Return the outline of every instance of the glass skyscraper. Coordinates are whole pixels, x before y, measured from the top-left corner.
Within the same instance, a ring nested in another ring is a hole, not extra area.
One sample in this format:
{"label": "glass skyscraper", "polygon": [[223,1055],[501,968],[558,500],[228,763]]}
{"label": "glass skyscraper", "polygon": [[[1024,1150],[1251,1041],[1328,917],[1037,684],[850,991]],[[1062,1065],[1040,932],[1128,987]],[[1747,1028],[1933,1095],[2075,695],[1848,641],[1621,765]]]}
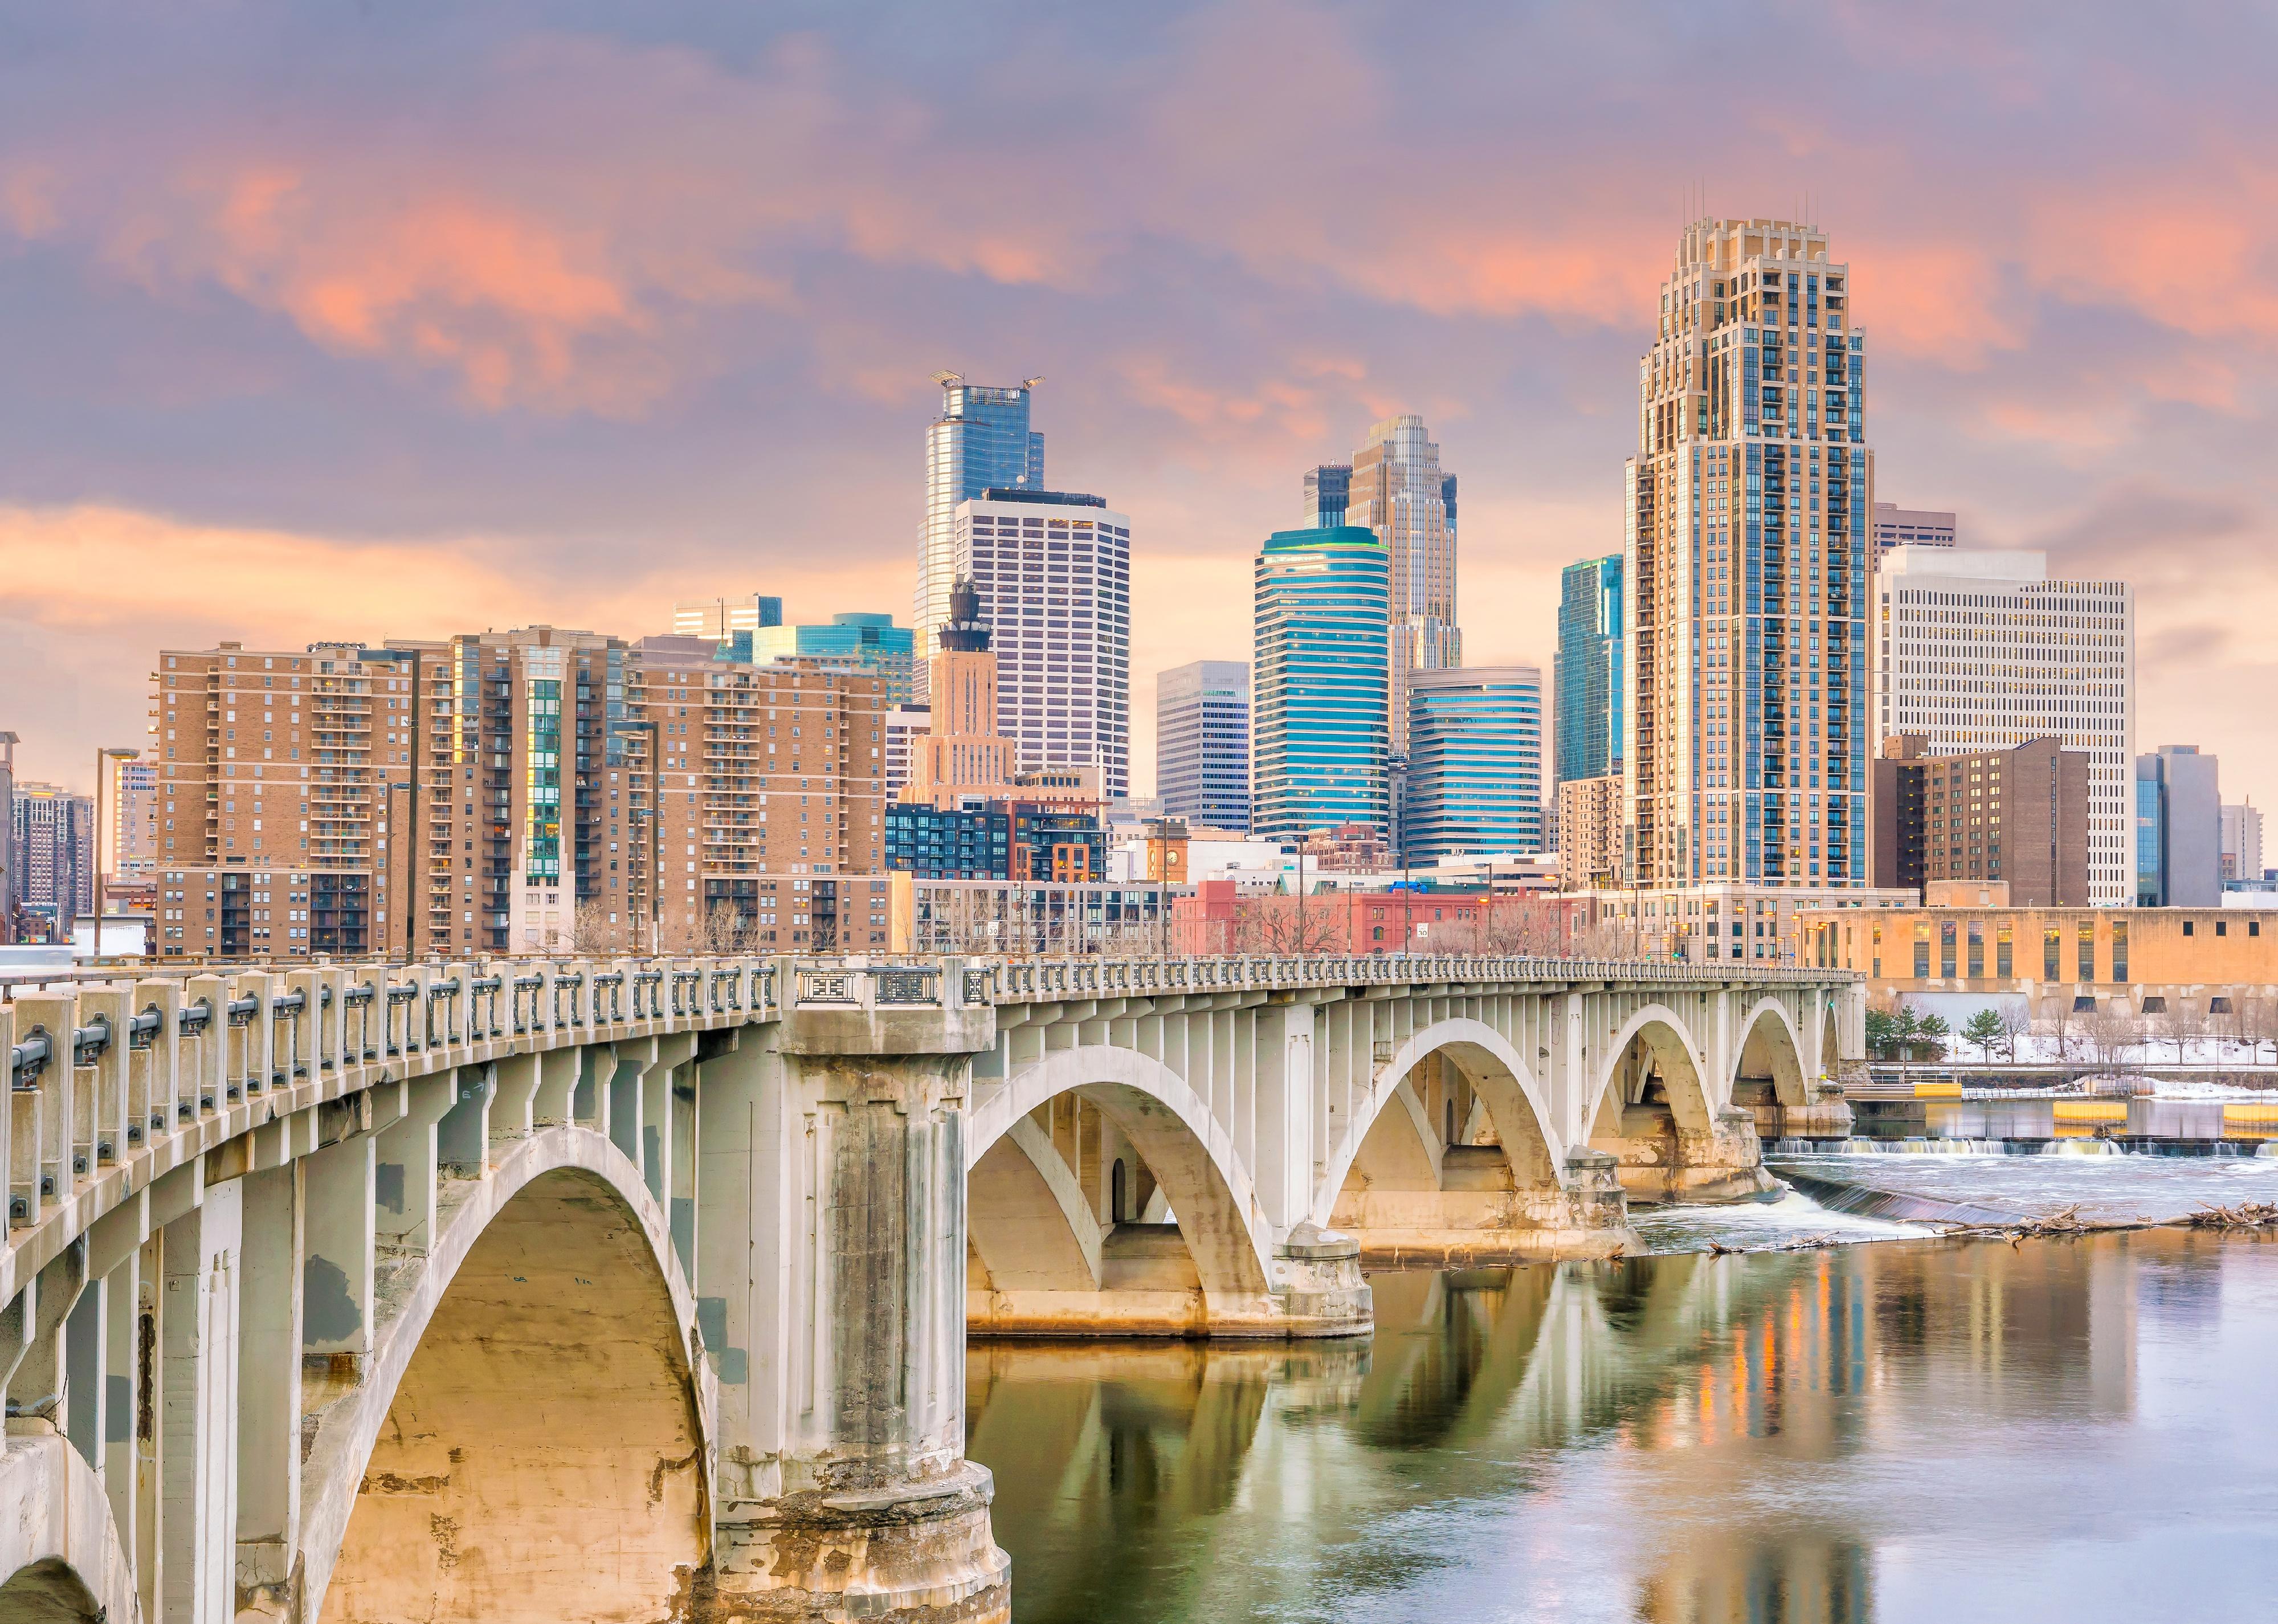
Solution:
{"label": "glass skyscraper", "polygon": [[1542,846],[1541,768],[1542,682],[1540,670],[1530,665],[1414,671],[1410,676],[1409,766],[1401,831],[1403,858],[1411,863],[1428,864],[1445,857],[1536,853]]}
{"label": "glass skyscraper", "polygon": [[1255,565],[1253,699],[1253,833],[1290,840],[1311,830],[1353,823],[1384,831],[1389,824],[1391,572],[1389,550],[1372,531],[1353,525],[1276,532],[1266,540]]}
{"label": "glass skyscraper", "polygon": [[1622,757],[1622,687],[1624,655],[1623,560],[1619,554],[1573,563],[1563,571],[1557,647],[1554,667],[1555,709],[1555,781],[1560,783],[1607,776],[1618,770]]}
{"label": "glass skyscraper", "polygon": [[1455,517],[1456,479],[1440,467],[1440,449],[1419,416],[1406,413],[1373,425],[1351,464],[1343,523],[1372,529],[1387,547],[1392,581],[1391,639],[1387,651],[1394,753],[1406,752],[1407,680],[1410,670],[1452,668],[1461,664],[1461,636],[1456,619],[1457,547]]}
{"label": "glass skyscraper", "polygon": [[990,487],[1043,487],[1044,436],[1030,427],[1031,394],[1040,379],[1026,379],[1017,388],[968,385],[959,374],[944,372],[933,376],[943,390],[942,411],[926,433],[927,509],[913,609],[915,676],[921,687],[926,663],[935,650],[934,632],[948,619],[949,592],[956,580],[956,509]]}

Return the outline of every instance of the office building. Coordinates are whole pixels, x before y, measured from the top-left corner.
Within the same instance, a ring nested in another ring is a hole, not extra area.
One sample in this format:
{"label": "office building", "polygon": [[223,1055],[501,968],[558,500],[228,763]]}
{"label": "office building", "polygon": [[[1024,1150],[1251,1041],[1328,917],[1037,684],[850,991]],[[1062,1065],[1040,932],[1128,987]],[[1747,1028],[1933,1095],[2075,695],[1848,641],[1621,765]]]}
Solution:
{"label": "office building", "polygon": [[1250,686],[1249,664],[1238,662],[1199,661],[1163,671],[1157,678],[1157,791],[1164,813],[1221,830],[1245,831],[1250,827]]}
{"label": "office building", "polygon": [[0,946],[14,943],[17,893],[14,874],[13,832],[14,750],[19,740],[15,732],[0,730]]}
{"label": "office building", "polygon": [[1867,670],[1863,656],[1871,461],[1863,429],[1863,336],[1852,329],[1847,267],[1831,260],[1823,233],[1772,219],[1701,219],[1686,228],[1661,298],[1654,345],[1640,364],[1640,449],[1627,463],[1627,518],[1623,578],[1629,637],[1623,732],[1632,877],[1649,885],[1717,882],[1821,888],[1866,884]]}
{"label": "office building", "polygon": [[1011,816],[1011,879],[1075,884],[1099,882],[1106,877],[1106,837],[1098,817],[1093,813],[1027,802],[1012,802],[998,808]]}
{"label": "office building", "polygon": [[1608,888],[1619,884],[1623,869],[1623,780],[1611,774],[1598,777],[1564,780],[1558,785],[1558,884],[1563,892]]}
{"label": "office building", "polygon": [[2221,877],[2226,886],[2250,885],[2259,888],[2264,882],[2261,812],[2248,803],[2225,804],[2221,808]]}
{"label": "office building", "polygon": [[891,872],[907,872],[924,878],[1005,879],[1011,877],[1011,814],[1002,807],[945,808],[921,802],[889,803],[885,811],[886,864]]}
{"label": "office building", "polygon": [[106,776],[104,809],[106,823],[103,859],[105,876],[145,876],[156,868],[158,815],[157,773],[149,759],[105,756],[98,763]]}
{"label": "office building", "polygon": [[1542,682],[1538,667],[1514,665],[1416,671],[1410,676],[1410,756],[1401,832],[1403,861],[1421,866],[1452,857],[1533,854],[1542,849]]}
{"label": "office building", "polygon": [[1056,883],[1050,880],[929,878],[908,871],[889,876],[890,918],[889,951],[897,954],[1141,954],[1163,953],[1169,937],[1167,908],[1178,889],[1162,885],[1107,882]]}
{"label": "office building", "polygon": [[931,707],[914,703],[890,707],[884,714],[884,736],[885,793],[889,801],[898,800],[909,781],[917,742],[931,731]]}
{"label": "office building", "polygon": [[1355,526],[1276,532],[1266,540],[1254,564],[1253,831],[1273,839],[1292,841],[1314,830],[1357,823],[1381,833],[1390,827],[1388,656],[1391,589],[1387,548],[1372,531]]}
{"label": "office building", "polygon": [[1893,503],[1877,501],[1873,508],[1873,545],[1869,569],[1879,569],[1885,555],[1897,546],[1924,546],[1953,548],[1957,546],[1956,515],[1950,511],[1922,510],[1901,508]]}
{"label": "office building", "polygon": [[678,601],[674,605],[673,634],[726,641],[738,633],[751,633],[765,629],[780,627],[783,623],[783,604],[781,597],[753,594],[737,598],[717,598]]}
{"label": "office building", "polygon": [[1554,665],[1554,781],[1560,783],[1619,773],[1622,758],[1624,639],[1622,557],[1618,555],[1571,563],[1562,572],[1557,645]]}
{"label": "office building", "polygon": [[2003,884],[2008,901],[2021,907],[2088,907],[2089,759],[2084,752],[2063,750],[2053,739],[2037,739],[2007,749],[1941,755],[1930,754],[1918,736],[1899,735],[1885,739],[1872,766],[1870,797],[1872,884],[1878,888],[1926,888],[1954,881]]}
{"label": "office building", "polygon": [[2136,758],[2134,765],[2137,827],[2135,900],[2138,906],[2218,907],[2222,888],[2223,821],[2217,758],[2190,746],[2165,746]]}
{"label": "office building", "polygon": [[800,658],[822,666],[874,672],[883,679],[885,701],[890,707],[911,703],[913,696],[913,633],[910,628],[895,626],[890,615],[858,612],[837,614],[828,624],[776,625],[756,630],[750,638],[750,656],[755,663]]}
{"label": "office building", "polygon": [[18,907],[51,942],[70,942],[77,916],[92,912],[96,855],[93,800],[49,782],[15,779],[11,796],[10,883]]}
{"label": "office building", "polygon": [[[1453,668],[1462,663],[1461,635],[1456,621],[1456,479],[1440,468],[1440,450],[1419,416],[1402,415],[1373,425],[1351,464],[1343,525],[1371,529],[1387,548],[1392,585],[1391,632],[1388,650],[1393,755],[1407,751],[1407,687],[1410,670]],[[1317,491],[1318,469],[1308,482],[1310,497]]]}
{"label": "office building", "polygon": [[1804,916],[1804,962],[1852,970],[1866,977],[1870,998],[1962,993],[2022,998],[2027,1017],[2059,1032],[2094,1010],[2195,1019],[2202,1030],[2236,1030],[2233,1023],[2278,980],[2278,917],[2263,908],[2030,908],[1994,900],[1984,905],[1899,909],[1872,914],[1819,912]]}
{"label": "office building", "polygon": [[959,557],[958,514],[960,505],[993,488],[1042,489],[1044,481],[1043,435],[1030,427],[1031,394],[1040,379],[1029,379],[1015,388],[970,385],[957,372],[936,372],[932,380],[943,389],[941,412],[926,432],[926,509],[913,609],[914,655],[921,685],[924,663],[936,649],[936,631],[949,617],[949,593],[957,580],[971,572]]}
{"label": "office building", "polygon": [[2129,777],[2134,753],[2134,634],[2132,593],[2124,582],[2049,578],[2044,554],[1908,546],[1892,550],[1877,576],[1873,725],[1877,742],[1900,734],[1918,737],[1929,755],[1950,755],[2007,748],[2044,737],[2089,756],[2088,900],[2093,906],[2126,906],[2132,898]]}
{"label": "office building", "polygon": [[1338,528],[1347,523],[1353,470],[1350,463],[1320,465],[1306,473],[1303,479],[1303,523],[1310,528]]}
{"label": "office building", "polygon": [[971,582],[960,580],[952,588],[950,618],[936,632],[936,650],[929,662],[929,731],[912,739],[908,778],[899,793],[902,800],[946,809],[1012,794],[1016,770],[1013,742],[998,732],[999,701],[997,657],[990,646],[990,629],[980,612],[977,591]]}
{"label": "office building", "polygon": [[[1013,740],[1019,772],[1096,768],[1105,796],[1117,799],[1129,793],[1129,521],[1096,495],[993,486],[955,508],[952,538],[955,570],[974,586],[995,657],[999,733]],[[949,613],[946,586],[936,632]]]}
{"label": "office building", "polygon": [[1914,890],[1874,888],[1846,882],[1840,885],[1704,885],[1660,888],[1617,887],[1581,893],[1574,904],[1583,911],[1579,921],[1608,954],[1699,961],[1724,960],[1802,964],[1816,943],[1803,927],[1805,919],[1831,913],[1846,916],[1915,907],[1921,899]]}

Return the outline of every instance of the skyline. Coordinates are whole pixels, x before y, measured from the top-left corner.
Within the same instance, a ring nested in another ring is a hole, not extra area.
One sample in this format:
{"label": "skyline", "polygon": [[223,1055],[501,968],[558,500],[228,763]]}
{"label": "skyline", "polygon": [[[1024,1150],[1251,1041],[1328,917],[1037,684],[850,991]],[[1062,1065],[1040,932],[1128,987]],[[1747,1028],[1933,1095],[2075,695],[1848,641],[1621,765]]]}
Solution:
{"label": "skyline", "polygon": [[[1685,211],[1654,91],[1711,62],[1770,50],[1814,88],[1687,146],[1713,212],[1779,215],[1803,192],[1852,267],[1871,356],[1877,496],[1960,513],[1968,545],[2047,549],[2053,569],[2133,582],[2142,618],[2139,747],[2190,742],[2223,759],[2226,800],[2263,791],[2278,753],[2253,627],[2273,604],[2268,351],[2278,341],[2267,137],[2267,27],[2205,11],[2162,20],[2091,12],[2055,47],[2046,17],[1841,19],[1721,9],[1694,22],[1577,17],[1469,24],[1479,49],[1419,76],[1397,29],[1357,12],[1252,5],[1112,19],[1006,9],[954,29],[913,9],[827,17],[788,35],[673,11],[630,36],[526,24],[509,8],[433,24],[326,23],[263,9],[186,22],[0,11],[0,306],[13,364],[0,399],[13,455],[0,486],[0,541],[15,589],[0,610],[0,663],[24,773],[85,787],[95,745],[140,743],[152,651],[310,625],[343,637],[434,636],[541,621],[632,636],[667,629],[676,598],[780,593],[791,621],[871,609],[906,620],[937,367],[996,384],[1035,375],[1058,487],[1097,492],[1132,517],[1134,778],[1151,779],[1154,673],[1190,660],[1247,657],[1246,572],[1264,536],[1298,523],[1304,470],[1348,456],[1372,421],[1415,411],[1464,478],[1463,618],[1472,663],[1550,664],[1561,567],[1617,549],[1637,362]],[[1632,57],[1634,103],[1577,100]],[[1345,210],[1319,218],[1320,153],[1329,152]],[[585,134],[597,110],[623,141],[604,152]]]}

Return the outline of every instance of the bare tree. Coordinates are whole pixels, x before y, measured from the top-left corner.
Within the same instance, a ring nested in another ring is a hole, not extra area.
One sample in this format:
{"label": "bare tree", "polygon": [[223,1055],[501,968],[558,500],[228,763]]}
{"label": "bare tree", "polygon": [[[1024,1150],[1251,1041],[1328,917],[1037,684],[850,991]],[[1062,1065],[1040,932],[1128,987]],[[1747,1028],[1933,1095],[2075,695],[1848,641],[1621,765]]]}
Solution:
{"label": "bare tree", "polygon": [[1332,954],[1346,950],[1342,921],[1338,916],[1347,907],[1342,898],[1321,901],[1279,894],[1246,899],[1237,908],[1233,932],[1235,951],[1286,955]]}
{"label": "bare tree", "polygon": [[2205,1022],[2200,1010],[2188,1000],[2172,995],[2163,1001],[2163,1008],[2148,1017],[2147,1024],[2159,1038],[2175,1045],[2176,1064],[2184,1064],[2188,1043],[2205,1030]]}
{"label": "bare tree", "polygon": [[2016,1061],[2019,1040],[2030,1031],[2031,1023],[2022,1004],[2004,1001],[1999,1007],[1998,1013],[2000,1023],[2000,1034],[1998,1042],[2006,1061],[2012,1063]]}
{"label": "bare tree", "polygon": [[2080,1013],[2076,1023],[2099,1068],[2107,1069],[2123,1062],[2128,1055],[2140,1048],[2144,1036],[2141,1020],[2131,1008],[2099,1004],[2092,1010]]}
{"label": "bare tree", "polygon": [[574,910],[571,928],[574,950],[582,955],[599,956],[628,952],[632,945],[630,915],[613,912],[600,899],[589,897],[579,900]]}
{"label": "bare tree", "polygon": [[2258,994],[2243,1001],[2244,1006],[2241,1019],[2243,1035],[2253,1044],[2255,1061],[2259,1064],[2262,1044],[2268,1041],[2278,1050],[2278,998]]}

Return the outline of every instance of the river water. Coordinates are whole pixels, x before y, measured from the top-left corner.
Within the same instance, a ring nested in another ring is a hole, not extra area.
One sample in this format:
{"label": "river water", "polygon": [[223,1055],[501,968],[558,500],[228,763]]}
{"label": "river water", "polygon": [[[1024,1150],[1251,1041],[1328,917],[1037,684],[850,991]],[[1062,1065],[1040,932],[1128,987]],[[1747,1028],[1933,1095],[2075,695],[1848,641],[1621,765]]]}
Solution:
{"label": "river water", "polygon": [[[1918,1227],[1832,1212],[1793,1195],[1764,1207],[1657,1214],[1641,1226],[1655,1246],[1768,1245],[1806,1234],[1849,1243],[1811,1252],[1671,1252],[1617,1262],[1375,1275],[1376,1335],[1367,1342],[1249,1347],[1184,1344],[972,1344],[968,1357],[968,1450],[997,1475],[996,1536],[1013,1557],[1015,1624],[1571,1620],[1774,1624],[1878,1620],[2253,1619],[2278,1613],[2278,1243],[2166,1230],[2017,1245],[1925,1239]],[[1945,1184],[2027,1206],[2074,1199],[2068,1190],[2022,1196],[1979,1167],[1945,1168]],[[2157,1176],[2250,1184],[2259,1198],[2278,1184],[2205,1167]]]}

